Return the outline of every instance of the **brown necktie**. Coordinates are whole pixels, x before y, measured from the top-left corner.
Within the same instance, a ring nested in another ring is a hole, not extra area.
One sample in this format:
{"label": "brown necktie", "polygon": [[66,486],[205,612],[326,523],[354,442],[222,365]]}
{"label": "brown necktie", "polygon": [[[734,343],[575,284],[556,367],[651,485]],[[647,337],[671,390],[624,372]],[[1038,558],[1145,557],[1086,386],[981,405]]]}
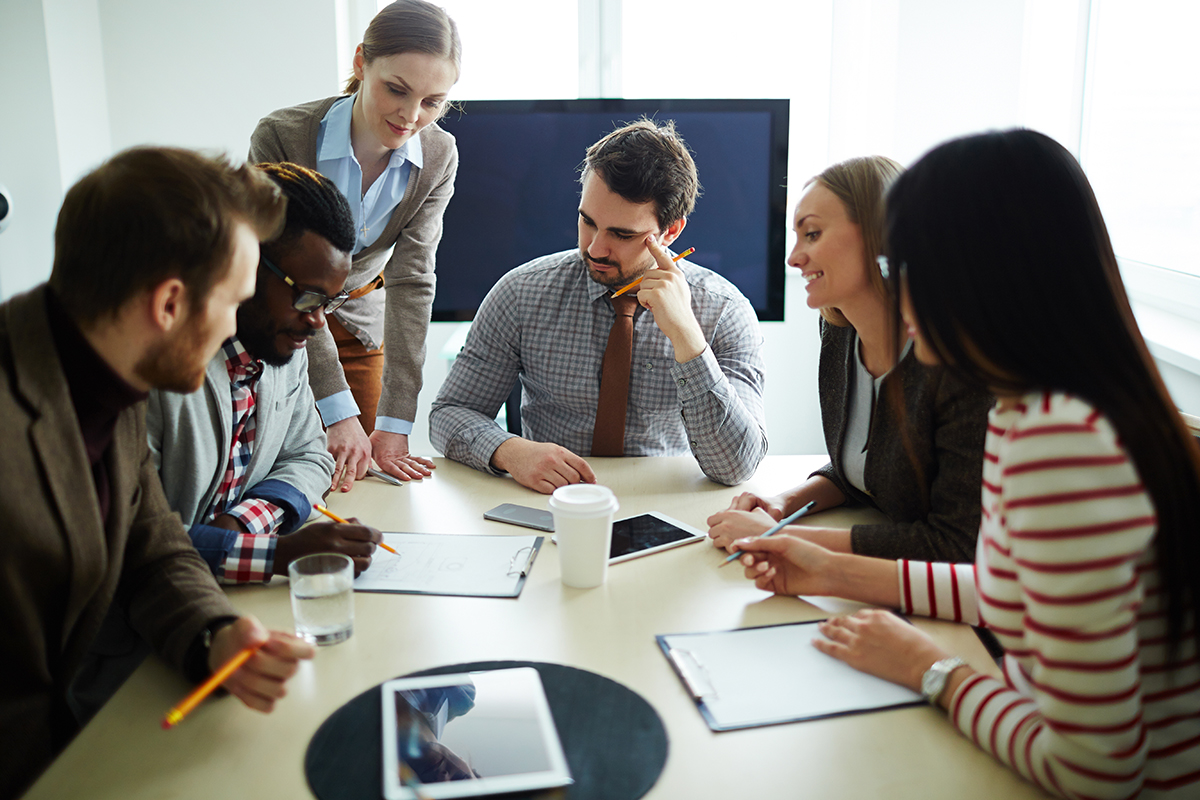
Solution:
{"label": "brown necktie", "polygon": [[624,438],[630,379],[633,335],[633,316],[638,303],[635,295],[624,295],[610,299],[616,313],[603,359],[600,389],[591,450],[591,456],[624,456]]}

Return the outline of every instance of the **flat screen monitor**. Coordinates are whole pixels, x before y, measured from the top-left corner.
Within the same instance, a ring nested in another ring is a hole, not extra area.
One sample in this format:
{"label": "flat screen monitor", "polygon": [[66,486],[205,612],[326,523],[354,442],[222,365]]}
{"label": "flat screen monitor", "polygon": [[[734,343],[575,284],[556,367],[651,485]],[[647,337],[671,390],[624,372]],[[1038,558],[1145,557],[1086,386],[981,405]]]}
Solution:
{"label": "flat screen monitor", "polygon": [[786,218],[786,177],[789,100],[590,99],[564,100],[464,101],[439,123],[456,137],[460,159],[454,195],[444,215],[444,234],[437,253],[438,278],[433,320],[470,320],[489,289],[505,272],[538,256],[576,247],[580,167],[588,147],[613,129],[644,116],[659,120],[671,119],[692,150],[703,191],[681,237],[673,244],[677,252],[695,247],[688,261],[713,270],[734,283],[751,302],[761,320],[783,320]]}

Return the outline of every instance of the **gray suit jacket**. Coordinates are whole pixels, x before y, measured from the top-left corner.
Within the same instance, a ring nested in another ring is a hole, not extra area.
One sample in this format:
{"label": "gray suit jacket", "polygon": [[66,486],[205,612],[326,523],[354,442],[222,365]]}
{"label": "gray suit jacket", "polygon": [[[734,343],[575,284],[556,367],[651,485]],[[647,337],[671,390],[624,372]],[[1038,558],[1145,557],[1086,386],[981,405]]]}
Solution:
{"label": "gray suit jacket", "polygon": [[3,510],[0,541],[0,628],[3,632],[3,679],[0,683],[0,797],[13,796],[34,778],[73,734],[73,720],[65,704],[67,690],[111,604],[120,604],[138,632],[170,663],[181,667],[188,648],[210,620],[237,615],[192,545],[178,517],[168,507],[147,446],[143,403],[120,414],[106,458],[110,485],[110,512],[103,523],[88,458],[47,318],[44,286],[0,304],[0,506]]}
{"label": "gray suit jacket", "polygon": [[[419,133],[424,166],[412,168],[405,195],[377,241],[356,255],[345,288],[351,292],[383,273],[386,292],[375,291],[343,305],[333,315],[365,345],[374,350],[382,344],[386,354],[379,409],[359,409],[365,415],[379,414],[409,421],[415,420],[425,354],[425,340],[435,292],[435,255],[442,233],[442,215],[453,193],[459,155],[453,137],[433,123]],[[338,96],[275,111],[261,120],[252,135],[249,157],[253,163],[287,161],[316,169],[316,143],[321,121]],[[309,341],[310,379],[317,401],[348,389],[331,334],[326,327]]]}
{"label": "gray suit jacket", "polygon": [[[228,464],[233,426],[229,379],[224,354],[220,351],[208,365],[204,387],[188,395],[153,390],[148,401],[147,424],[150,447],[170,505],[190,525],[207,522],[202,518],[212,504]],[[305,494],[310,502],[319,501],[331,482],[334,461],[326,449],[326,440],[306,377],[308,360],[302,350],[283,366],[266,365],[256,387],[255,436],[249,469],[243,484],[243,492],[267,479],[283,481]]]}
{"label": "gray suit jacket", "polygon": [[842,450],[850,409],[848,397],[849,376],[854,375],[854,328],[833,326],[822,320],[819,381],[823,428],[831,463],[814,474],[826,476],[846,495],[846,505],[876,507],[890,518],[890,523],[855,525],[851,534],[853,553],[893,559],[903,558],[930,561],[973,562],[981,514],[982,463],[988,411],[995,400],[990,394],[965,386],[945,369],[923,366],[911,350],[882,381],[869,431],[864,477],[870,495],[859,491],[843,477]]}

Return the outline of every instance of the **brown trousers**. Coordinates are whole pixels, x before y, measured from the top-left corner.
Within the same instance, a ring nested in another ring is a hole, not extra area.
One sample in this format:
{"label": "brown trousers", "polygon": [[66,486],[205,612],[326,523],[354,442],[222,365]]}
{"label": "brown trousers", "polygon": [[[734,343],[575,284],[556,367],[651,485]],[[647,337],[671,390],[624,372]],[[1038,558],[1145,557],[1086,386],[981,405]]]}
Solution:
{"label": "brown trousers", "polygon": [[369,435],[373,432],[376,412],[381,394],[381,382],[384,360],[383,349],[369,350],[334,317],[330,316],[326,319],[337,347],[339,360],[354,399],[360,410],[359,419],[365,432]]}

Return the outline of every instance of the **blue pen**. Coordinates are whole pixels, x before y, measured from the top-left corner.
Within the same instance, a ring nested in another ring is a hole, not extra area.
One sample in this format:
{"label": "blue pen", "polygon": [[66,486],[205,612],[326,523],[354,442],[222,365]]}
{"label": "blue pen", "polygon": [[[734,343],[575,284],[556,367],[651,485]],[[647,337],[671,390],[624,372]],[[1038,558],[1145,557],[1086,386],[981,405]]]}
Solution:
{"label": "blue pen", "polygon": [[[763,533],[756,538],[767,538],[777,533],[791,523],[811,510],[815,505],[815,500],[810,502]],[[723,561],[718,567],[722,567],[734,561],[744,554],[744,551],[738,550]]]}

